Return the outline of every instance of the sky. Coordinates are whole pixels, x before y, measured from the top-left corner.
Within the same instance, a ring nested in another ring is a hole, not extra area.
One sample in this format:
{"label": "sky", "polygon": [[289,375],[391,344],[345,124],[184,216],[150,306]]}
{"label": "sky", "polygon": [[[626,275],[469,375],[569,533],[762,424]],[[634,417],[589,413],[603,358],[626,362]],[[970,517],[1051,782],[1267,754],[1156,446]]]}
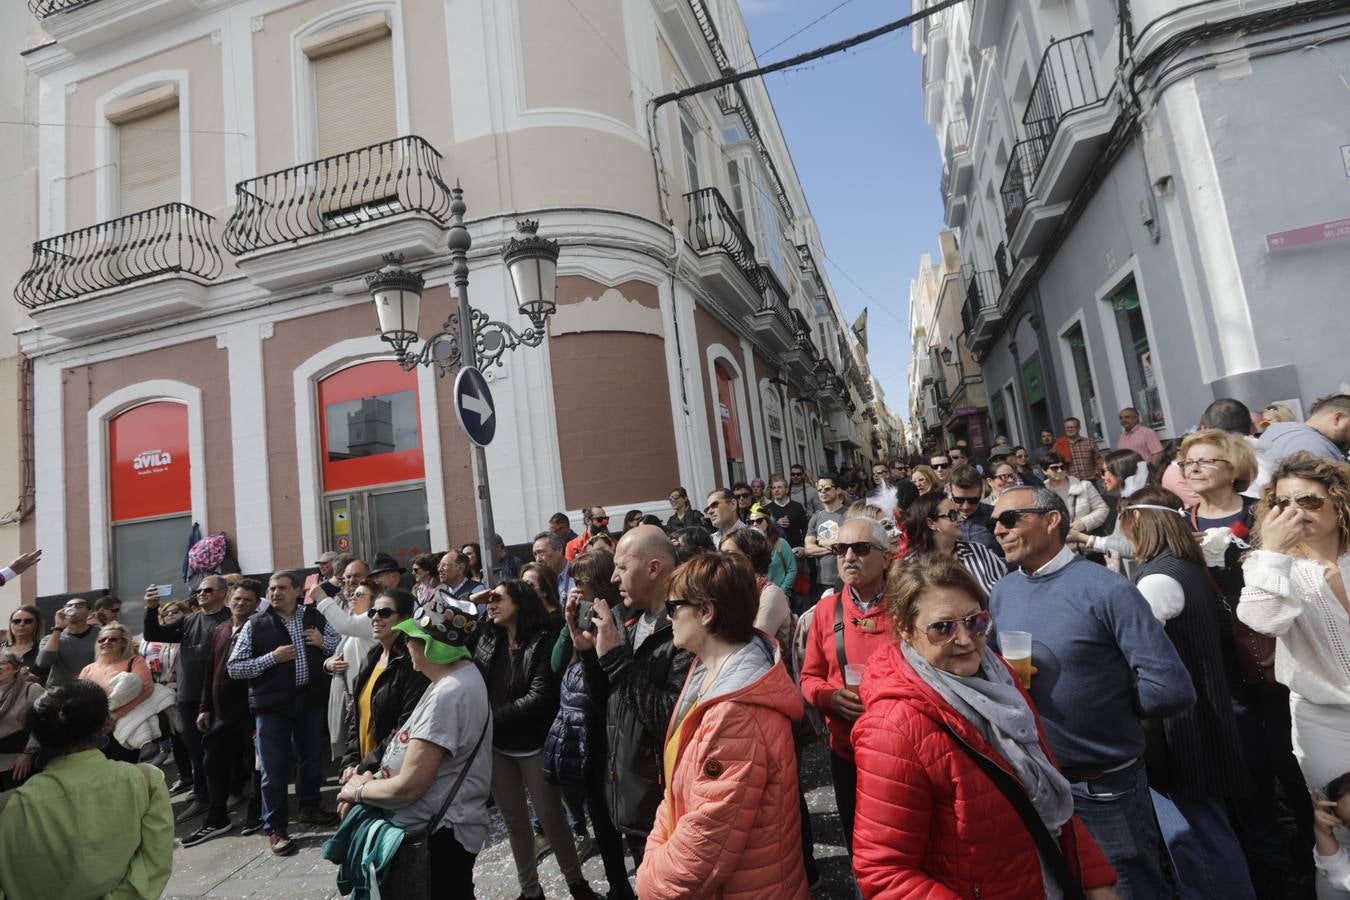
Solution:
{"label": "sky", "polygon": [[[932,128],[924,121],[920,57],[912,51],[912,33],[907,27],[851,50],[764,79],[826,251],[825,271],[849,323],[867,306],[870,368],[885,392],[886,405],[901,419],[907,419],[908,293],[923,251],[937,257],[937,233],[944,227],[939,187],[941,160]],[[760,66],[810,50],[896,20],[911,11],[907,0],[817,0],[740,0]],[[838,5],[838,9],[794,38],[788,36]]]}

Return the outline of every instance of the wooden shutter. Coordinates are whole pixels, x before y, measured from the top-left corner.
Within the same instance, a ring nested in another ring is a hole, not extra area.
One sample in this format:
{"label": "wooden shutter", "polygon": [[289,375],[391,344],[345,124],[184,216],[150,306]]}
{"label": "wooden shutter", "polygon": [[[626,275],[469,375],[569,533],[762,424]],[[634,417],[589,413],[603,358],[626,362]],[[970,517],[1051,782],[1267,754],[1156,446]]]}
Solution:
{"label": "wooden shutter", "polygon": [[392,41],[386,28],[381,37],[313,59],[318,155],[322,158],[397,138],[393,70]]}
{"label": "wooden shutter", "polygon": [[120,195],[120,212],[124,215],[181,200],[179,107],[176,105],[118,124],[118,164]]}

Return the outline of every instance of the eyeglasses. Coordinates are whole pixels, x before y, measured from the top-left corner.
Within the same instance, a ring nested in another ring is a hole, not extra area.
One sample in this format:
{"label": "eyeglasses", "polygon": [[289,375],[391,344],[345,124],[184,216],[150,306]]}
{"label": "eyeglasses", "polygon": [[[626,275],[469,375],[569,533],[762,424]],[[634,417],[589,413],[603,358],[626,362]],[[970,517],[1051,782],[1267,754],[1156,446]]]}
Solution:
{"label": "eyeglasses", "polygon": [[573,584],[577,586],[588,586],[592,583],[592,579],[587,576],[573,577]]}
{"label": "eyeglasses", "polygon": [[925,626],[925,632],[931,643],[942,645],[950,643],[956,639],[959,626],[963,626],[969,635],[973,638],[983,637],[987,634],[992,624],[992,618],[989,612],[982,611],[961,619],[936,621]]}
{"label": "eyeglasses", "polygon": [[935,470],[940,471],[950,468],[950,463],[933,463],[931,467]]}
{"label": "eyeglasses", "polygon": [[665,603],[665,610],[668,618],[673,618],[676,610],[683,606],[691,606],[695,605],[692,601],[681,599],[668,599]]}
{"label": "eyeglasses", "polygon": [[800,478],[804,476],[804,471],[790,471],[790,477],[795,478]]}
{"label": "eyeglasses", "polygon": [[710,514],[716,512],[723,503],[731,502],[724,498],[715,501],[709,504],[703,511]]}
{"label": "eyeglasses", "polygon": [[1010,483],[1016,480],[1017,475],[1010,473],[1005,473],[1003,474],[997,474],[993,476],[993,479],[1003,483]]}
{"label": "eyeglasses", "polygon": [[932,517],[934,520],[941,519],[945,519],[951,522],[958,522],[960,515],[959,510],[951,509],[945,512],[934,513]]}
{"label": "eyeglasses", "polygon": [[748,492],[737,492],[733,495],[735,499],[748,499],[753,495]]}
{"label": "eyeglasses", "polygon": [[1183,472],[1193,469],[1198,469],[1203,468],[1209,470],[1216,468],[1223,463],[1227,463],[1229,460],[1218,458],[1195,458],[1189,459],[1178,460],[1177,464]]}
{"label": "eyeglasses", "polygon": [[865,558],[874,550],[884,551],[885,548],[874,544],[870,542],[862,541],[864,542],[842,543],[837,542],[830,547],[835,557],[844,558],[851,549],[858,558]]}
{"label": "eyeglasses", "polygon": [[1064,464],[1058,463],[1053,464],[1048,464],[1044,466],[1046,471],[1061,471],[1065,468]]}
{"label": "eyeglasses", "polygon": [[123,640],[120,637],[112,636],[106,637],[99,637],[95,643],[102,644],[119,643]]}
{"label": "eyeglasses", "polygon": [[388,608],[370,608],[367,612],[367,616],[372,619],[377,618],[384,619],[388,619],[397,615],[397,610]]}
{"label": "eyeglasses", "polygon": [[30,618],[15,618],[11,620],[11,625],[37,625],[37,620]]}
{"label": "eyeglasses", "polygon": [[750,524],[755,525],[769,522],[768,521],[767,517],[759,517],[754,517],[750,518]]}
{"label": "eyeglasses", "polygon": [[833,490],[835,486],[831,483],[827,482],[817,483],[816,487],[818,492],[822,492],[830,490]]}
{"label": "eyeglasses", "polygon": [[1290,497],[1284,496],[1276,497],[1272,504],[1274,508],[1282,512],[1292,503],[1304,510],[1315,511],[1322,509],[1328,498],[1317,494],[1305,493]]}
{"label": "eyeglasses", "polygon": [[668,497],[668,501],[672,504],[684,498],[678,494],[672,494]]}
{"label": "eyeglasses", "polygon": [[607,523],[611,520],[609,516],[592,516],[592,522],[597,523]]}
{"label": "eyeglasses", "polygon": [[1019,509],[1007,510],[992,519],[993,521],[1007,529],[1011,529],[1016,527],[1021,518],[1026,515],[1042,515],[1050,510],[1040,508],[1021,508]]}
{"label": "eyeglasses", "polygon": [[952,495],[950,499],[953,504],[960,506],[978,505],[982,498],[978,496],[968,497],[960,497]]}

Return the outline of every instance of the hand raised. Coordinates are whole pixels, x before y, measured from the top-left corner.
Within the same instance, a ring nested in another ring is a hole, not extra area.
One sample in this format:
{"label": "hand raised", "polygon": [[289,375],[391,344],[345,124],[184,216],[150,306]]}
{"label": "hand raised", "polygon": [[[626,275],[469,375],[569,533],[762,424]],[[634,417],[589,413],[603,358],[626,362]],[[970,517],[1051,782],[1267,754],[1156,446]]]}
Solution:
{"label": "hand raised", "polygon": [[614,649],[622,643],[623,639],[608,603],[602,599],[597,599],[593,606],[593,619],[597,622],[595,642],[596,653],[602,656]]}
{"label": "hand raised", "polygon": [[577,620],[580,603],[579,593],[574,590],[569,593],[565,608],[565,620],[575,649],[579,652],[583,652],[595,649],[596,643],[592,633],[581,629]]}

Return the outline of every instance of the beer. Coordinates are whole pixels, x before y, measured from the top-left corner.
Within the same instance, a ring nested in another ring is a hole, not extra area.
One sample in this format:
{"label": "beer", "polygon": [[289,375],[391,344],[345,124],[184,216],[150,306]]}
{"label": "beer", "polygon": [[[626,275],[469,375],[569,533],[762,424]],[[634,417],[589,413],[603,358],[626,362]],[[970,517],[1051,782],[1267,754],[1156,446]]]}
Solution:
{"label": "beer", "polygon": [[1023,655],[1015,656],[1008,654],[1004,657],[1018,677],[1024,689],[1029,690],[1031,686],[1032,670],[1032,659],[1029,651]]}
{"label": "beer", "polygon": [[1029,690],[1031,685],[1032,671],[1032,636],[1029,632],[1007,631],[998,635],[1003,657],[1017,675],[1024,690]]}

